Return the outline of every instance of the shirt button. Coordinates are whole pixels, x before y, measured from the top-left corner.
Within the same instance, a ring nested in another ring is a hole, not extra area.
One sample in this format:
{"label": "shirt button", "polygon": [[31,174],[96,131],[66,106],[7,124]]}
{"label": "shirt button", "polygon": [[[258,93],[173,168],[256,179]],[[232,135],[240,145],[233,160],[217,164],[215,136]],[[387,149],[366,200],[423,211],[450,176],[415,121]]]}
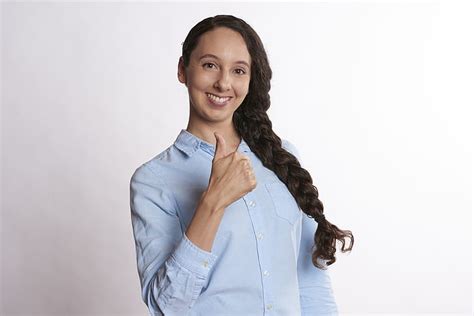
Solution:
{"label": "shirt button", "polygon": [[269,273],[266,269],[263,273],[264,276],[269,276]]}
{"label": "shirt button", "polygon": [[254,207],[256,204],[253,200],[249,202],[249,205],[252,207]]}
{"label": "shirt button", "polygon": [[267,310],[273,309],[272,308],[272,304],[269,304],[266,306]]}
{"label": "shirt button", "polygon": [[203,266],[207,268],[208,266],[208,261],[203,261]]}
{"label": "shirt button", "polygon": [[257,236],[257,237],[259,240],[263,239],[263,234],[261,233],[260,232]]}

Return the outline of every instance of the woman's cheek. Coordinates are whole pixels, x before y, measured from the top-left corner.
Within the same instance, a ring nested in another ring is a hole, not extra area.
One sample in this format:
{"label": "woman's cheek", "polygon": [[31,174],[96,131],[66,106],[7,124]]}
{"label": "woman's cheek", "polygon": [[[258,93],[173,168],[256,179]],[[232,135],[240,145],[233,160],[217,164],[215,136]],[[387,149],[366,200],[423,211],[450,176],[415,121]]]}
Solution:
{"label": "woman's cheek", "polygon": [[198,86],[200,85],[204,85],[201,83],[212,81],[212,79],[213,75],[211,73],[202,71],[196,71],[191,77],[192,82],[196,85]]}
{"label": "woman's cheek", "polygon": [[240,81],[236,87],[236,93],[241,97],[243,97],[248,93],[249,81]]}

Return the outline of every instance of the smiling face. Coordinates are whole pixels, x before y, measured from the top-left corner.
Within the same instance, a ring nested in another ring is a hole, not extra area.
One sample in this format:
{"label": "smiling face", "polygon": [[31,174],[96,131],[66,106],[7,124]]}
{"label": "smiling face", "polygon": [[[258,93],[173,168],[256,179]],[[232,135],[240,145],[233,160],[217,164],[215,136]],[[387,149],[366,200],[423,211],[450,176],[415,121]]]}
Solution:
{"label": "smiling face", "polygon": [[190,125],[202,127],[213,127],[217,124],[223,126],[232,125],[233,112],[239,107],[247,95],[250,81],[250,74],[251,58],[244,40],[239,33],[228,28],[222,27],[217,27],[201,36],[197,45],[191,54],[189,65],[185,68],[181,57],[178,67],[178,79],[187,86],[190,102]]}

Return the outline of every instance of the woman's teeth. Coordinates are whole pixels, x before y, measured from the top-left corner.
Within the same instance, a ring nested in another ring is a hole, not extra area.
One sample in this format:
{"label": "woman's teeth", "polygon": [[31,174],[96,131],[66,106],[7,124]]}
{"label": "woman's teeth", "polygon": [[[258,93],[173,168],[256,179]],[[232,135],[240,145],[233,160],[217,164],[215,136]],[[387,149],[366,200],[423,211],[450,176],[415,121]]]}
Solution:
{"label": "woman's teeth", "polygon": [[221,98],[208,93],[206,93],[207,96],[216,103],[218,103],[222,104],[228,101],[229,99],[230,101],[230,97]]}

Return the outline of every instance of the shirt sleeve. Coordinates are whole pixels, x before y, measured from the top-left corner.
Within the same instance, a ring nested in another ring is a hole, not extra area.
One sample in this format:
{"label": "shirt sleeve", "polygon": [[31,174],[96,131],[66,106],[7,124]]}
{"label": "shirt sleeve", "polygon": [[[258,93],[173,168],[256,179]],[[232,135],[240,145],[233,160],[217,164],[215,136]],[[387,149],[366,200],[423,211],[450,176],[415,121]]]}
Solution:
{"label": "shirt sleeve", "polygon": [[[316,221],[303,213],[302,220],[301,237],[298,257],[297,270],[300,295],[301,316],[318,315],[338,315],[338,310],[333,291],[329,271],[320,269],[314,266],[312,262],[312,251],[314,243],[314,235],[318,225]],[[302,166],[302,163],[299,152],[295,146],[287,140],[283,140],[282,145],[285,149],[291,152],[299,161]]]}
{"label": "shirt sleeve", "polygon": [[314,266],[312,262],[312,248],[314,244],[314,236],[317,226],[317,222],[303,213],[301,242],[300,247],[297,268],[300,295],[301,313],[302,316],[308,315],[338,315],[338,309],[335,300],[330,277],[329,270],[323,270]]}
{"label": "shirt sleeve", "polygon": [[172,194],[162,182],[156,171],[145,163],[135,171],[130,182],[130,198],[131,220],[135,242],[136,252],[137,268],[140,280],[142,299],[147,306],[150,315],[185,315],[195,302],[199,295],[217,258],[217,256],[198,247],[191,242],[183,231],[178,218],[176,202]]}

